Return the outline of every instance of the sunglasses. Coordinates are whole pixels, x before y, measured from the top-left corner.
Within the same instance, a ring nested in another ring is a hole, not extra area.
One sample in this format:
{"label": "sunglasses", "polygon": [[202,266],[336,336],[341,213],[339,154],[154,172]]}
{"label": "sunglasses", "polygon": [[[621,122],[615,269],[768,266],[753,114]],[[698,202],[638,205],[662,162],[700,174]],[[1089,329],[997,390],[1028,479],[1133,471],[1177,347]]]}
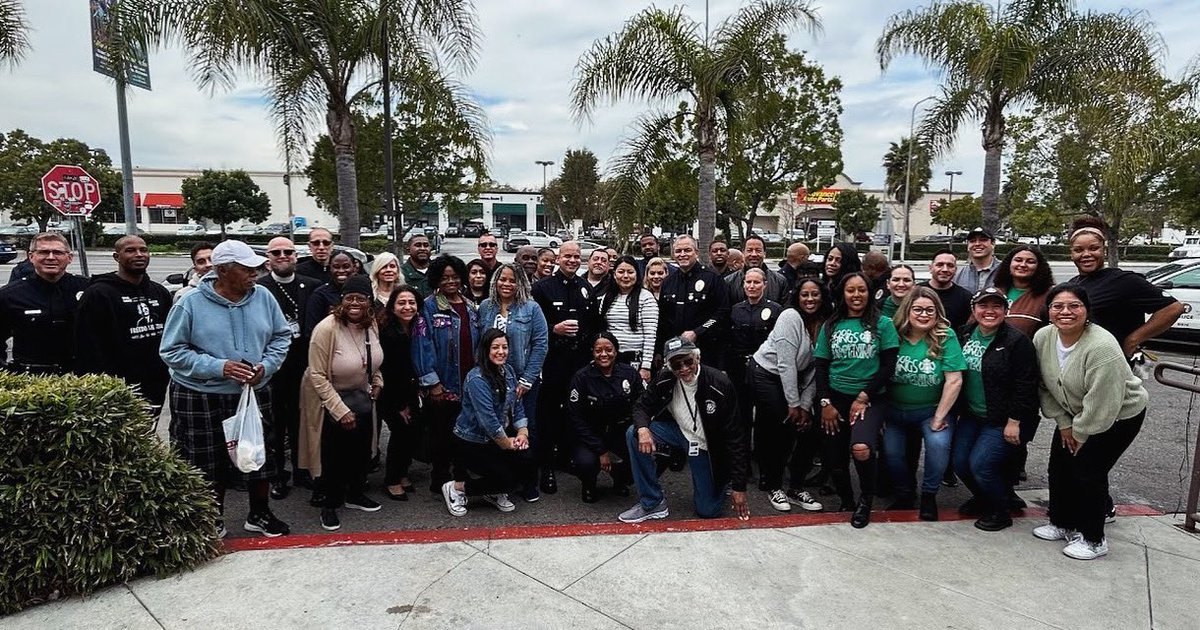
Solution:
{"label": "sunglasses", "polygon": [[671,370],[676,371],[692,367],[697,363],[694,357],[689,357],[677,361],[673,360],[669,362]]}
{"label": "sunglasses", "polygon": [[486,242],[484,243],[480,243],[479,242],[478,247],[483,248],[494,248],[499,247],[497,243]]}
{"label": "sunglasses", "polygon": [[330,246],[333,242],[330,240],[310,240],[309,243],[310,245],[321,246]]}
{"label": "sunglasses", "polygon": [[278,250],[271,250],[267,251],[267,255],[274,257],[288,257],[292,256],[296,254],[296,249],[280,249]]}

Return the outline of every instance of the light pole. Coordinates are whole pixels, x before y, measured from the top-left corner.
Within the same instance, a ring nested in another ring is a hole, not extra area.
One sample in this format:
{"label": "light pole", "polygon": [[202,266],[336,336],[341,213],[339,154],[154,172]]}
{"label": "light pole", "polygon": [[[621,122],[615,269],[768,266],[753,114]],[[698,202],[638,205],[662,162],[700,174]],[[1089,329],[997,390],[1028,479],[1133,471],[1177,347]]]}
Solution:
{"label": "light pole", "polygon": [[[541,191],[542,203],[546,210],[546,216],[547,232],[549,232],[550,219],[548,206],[545,195],[547,184],[547,171],[548,167],[554,164],[554,161],[546,160],[536,160],[535,163],[543,167],[543,186]],[[536,215],[535,217],[535,229],[536,227]],[[565,228],[565,226],[560,226],[561,228]]]}
{"label": "light pole", "polygon": [[918,106],[924,102],[935,99],[935,96],[928,96],[918,101],[913,105],[910,115],[910,133],[908,138],[909,142],[905,176],[904,195],[903,238],[901,245],[900,260],[904,261],[906,257],[906,250],[909,239],[911,205],[910,190],[911,171],[914,146],[916,141],[914,136],[915,122],[915,113]]}
{"label": "light pole", "polygon": [[949,189],[948,193],[947,204],[953,200],[953,183],[955,175],[963,175],[962,171],[950,170],[945,172],[945,175],[949,176]]}

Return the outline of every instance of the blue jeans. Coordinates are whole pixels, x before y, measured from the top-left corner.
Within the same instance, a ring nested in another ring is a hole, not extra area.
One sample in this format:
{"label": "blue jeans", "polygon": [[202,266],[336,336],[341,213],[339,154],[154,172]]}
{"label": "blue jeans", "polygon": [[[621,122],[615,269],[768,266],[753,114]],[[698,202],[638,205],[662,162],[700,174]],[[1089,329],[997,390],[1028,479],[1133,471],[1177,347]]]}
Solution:
{"label": "blue jeans", "polygon": [[890,411],[883,436],[886,461],[897,496],[914,494],[914,483],[913,473],[908,467],[906,456],[910,440],[920,439],[924,441],[925,460],[921,489],[923,493],[933,494],[938,491],[946,469],[950,462],[951,446],[955,431],[953,424],[948,420],[944,429],[934,432],[930,425],[936,411],[934,407],[912,410],[904,410],[893,407]]}
{"label": "blue jeans", "polygon": [[1008,486],[1005,470],[1005,461],[1017,450],[1005,441],[1003,435],[1004,427],[970,415],[965,415],[959,418],[954,449],[955,471],[980,504],[984,515],[1005,509]]}
{"label": "blue jeans", "polygon": [[[701,450],[698,456],[688,456],[688,465],[691,472],[693,484],[693,498],[696,514],[702,518],[714,518],[722,515],[724,507],[724,488],[716,486],[709,451]],[[630,426],[626,433],[626,439],[631,459],[633,477],[639,494],[641,505],[649,511],[663,503],[664,497],[657,473],[653,454],[644,454],[638,451],[637,426]],[[677,424],[673,421],[651,421],[650,429],[657,449],[662,449],[664,445],[687,452],[688,444]]]}

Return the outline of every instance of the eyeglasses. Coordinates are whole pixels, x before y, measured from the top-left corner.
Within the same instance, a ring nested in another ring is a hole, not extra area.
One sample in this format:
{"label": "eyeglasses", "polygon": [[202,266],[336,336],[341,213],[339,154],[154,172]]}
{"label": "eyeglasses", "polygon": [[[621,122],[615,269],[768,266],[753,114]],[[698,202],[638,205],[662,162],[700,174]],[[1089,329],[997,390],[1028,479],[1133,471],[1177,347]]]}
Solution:
{"label": "eyeglasses", "polygon": [[295,255],[296,251],[295,249],[282,249],[280,250],[271,250],[267,251],[267,254],[273,257],[289,257]]}
{"label": "eyeglasses", "polygon": [[36,249],[33,254],[43,257],[65,257],[70,255],[70,251],[53,249]]}
{"label": "eyeglasses", "polygon": [[1071,302],[1069,303],[1053,303],[1049,306],[1049,310],[1055,312],[1060,312],[1066,310],[1075,311],[1082,310],[1085,305],[1081,302]]}
{"label": "eyeglasses", "polygon": [[480,243],[478,245],[479,248],[494,248],[498,247],[498,243],[490,242],[486,242]]}
{"label": "eyeglasses", "polygon": [[936,307],[920,307],[914,306],[910,308],[910,313],[917,315],[936,315]]}
{"label": "eyeglasses", "polygon": [[678,371],[687,368],[693,367],[696,363],[695,357],[688,357],[676,361],[676,360],[669,361],[670,369],[674,371]]}
{"label": "eyeglasses", "polygon": [[310,240],[308,245],[317,246],[328,246],[332,245],[332,240],[327,240],[321,239],[323,240]]}
{"label": "eyeglasses", "polygon": [[369,298],[360,294],[352,293],[353,294],[348,294],[342,297],[342,301],[348,303],[366,303],[370,301]]}

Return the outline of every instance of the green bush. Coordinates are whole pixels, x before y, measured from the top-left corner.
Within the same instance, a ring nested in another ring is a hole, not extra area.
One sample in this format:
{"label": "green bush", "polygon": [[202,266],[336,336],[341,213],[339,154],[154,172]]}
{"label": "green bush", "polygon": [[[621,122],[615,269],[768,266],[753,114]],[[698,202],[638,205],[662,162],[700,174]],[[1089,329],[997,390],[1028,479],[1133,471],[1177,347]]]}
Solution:
{"label": "green bush", "polygon": [[89,593],[102,586],[124,582],[141,575],[164,575],[190,569],[215,556],[220,548],[215,535],[216,505],[209,486],[198,472],[180,459],[154,437],[154,422],[145,403],[122,380],[107,376],[38,377],[0,373],[0,544],[0,614],[8,614],[51,598]]}

